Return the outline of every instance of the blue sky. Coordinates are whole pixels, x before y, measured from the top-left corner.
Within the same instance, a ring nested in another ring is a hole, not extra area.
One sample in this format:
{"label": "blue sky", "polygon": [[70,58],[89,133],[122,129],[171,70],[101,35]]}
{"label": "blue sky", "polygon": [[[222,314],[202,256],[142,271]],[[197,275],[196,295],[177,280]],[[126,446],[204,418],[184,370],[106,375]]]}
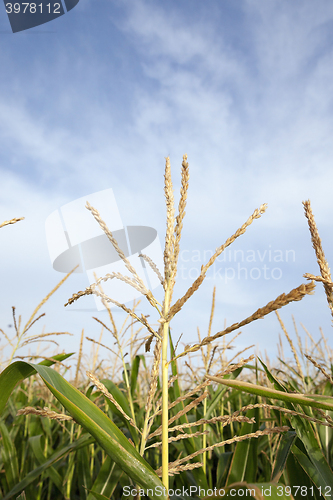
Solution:
{"label": "blue sky", "polygon": [[[0,221],[23,216],[26,220],[1,229],[1,297],[0,326],[9,334],[14,331],[6,326],[12,323],[12,305],[25,323],[38,303],[64,276],[52,268],[45,237],[45,220],[51,213],[70,201],[112,187],[124,225],[143,225],[155,228],[163,245],[165,232],[165,207],[163,190],[164,158],[170,156],[176,198],[179,192],[182,155],[187,152],[191,177],[181,250],[182,273],[177,281],[174,300],[187,290],[207,255],[233,234],[262,203],[268,203],[268,210],[229,248],[256,255],[256,262],[246,262],[227,251],[227,262],[219,262],[217,272],[208,273],[208,278],[175,319],[172,327],[175,340],[182,332],[184,343],[196,342],[198,326],[203,337],[207,331],[213,287],[217,286],[213,333],[252,314],[259,307],[305,282],[303,273],[319,274],[301,201],[310,199],[328,262],[332,264],[333,102],[333,4],[329,1],[253,1],[211,0],[207,2],[82,0],[69,13],[45,25],[12,35],[4,7],[0,12],[0,63],[2,70],[0,85]],[[97,340],[100,330],[90,312],[70,312],[62,306],[72,294],[88,286],[87,277],[83,274],[72,276],[42,308],[47,315],[36,324],[32,333],[69,330],[74,336],[60,342],[59,350],[77,350],[81,330]],[[291,317],[293,313],[301,336],[301,322],[318,341],[320,326],[331,343],[331,318],[322,287],[317,285],[315,294],[280,311],[291,337],[296,340]],[[238,349],[254,344],[274,358],[280,327],[274,314],[245,327],[236,342]],[[141,313],[153,314],[148,303],[141,301]],[[225,279],[227,266],[235,270],[235,279]],[[248,272],[237,276],[238,264],[246,267]],[[123,313],[115,313],[116,322],[123,323]],[[106,313],[100,312],[97,317],[106,321]],[[262,265],[269,267],[265,278]]]}

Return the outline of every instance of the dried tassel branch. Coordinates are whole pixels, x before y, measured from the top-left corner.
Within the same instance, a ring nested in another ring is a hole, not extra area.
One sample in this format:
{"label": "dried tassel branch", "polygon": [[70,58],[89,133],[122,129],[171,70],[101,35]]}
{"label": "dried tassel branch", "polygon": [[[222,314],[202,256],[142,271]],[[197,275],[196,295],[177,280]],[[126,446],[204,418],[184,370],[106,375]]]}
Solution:
{"label": "dried tassel branch", "polygon": [[105,386],[90,372],[86,371],[87,376],[88,376],[99,391],[111,401],[118,410],[130,423],[138,432],[140,432],[132,418],[127,415],[127,414],[115,399],[109,392]]}
{"label": "dried tassel branch", "polygon": [[70,420],[74,420],[71,416],[63,414],[60,414],[54,411],[51,411],[48,407],[44,407],[44,409],[43,410],[39,410],[29,406],[18,410],[17,415],[28,415],[30,414],[42,417],[46,417],[52,419],[59,420],[57,421]]}
{"label": "dried tassel branch", "polygon": [[226,242],[218,248],[214,254],[207,263],[206,265],[201,267],[201,272],[199,276],[192,285],[187,291],[183,297],[178,300],[171,308],[167,320],[169,321],[179,312],[186,301],[190,298],[203,282],[206,276],[206,273],[213,264],[219,255],[229,246],[240,236],[245,233],[248,226],[256,219],[260,218],[262,214],[266,211],[267,205],[268,204],[264,204],[260,206],[260,208],[255,210],[254,212],[249,218],[236,232],[232,237],[228,238]]}
{"label": "dried tassel branch", "polygon": [[311,236],[312,243],[314,248],[323,281],[323,283],[328,304],[331,311],[333,317],[333,292],[330,284],[332,284],[332,280],[329,266],[322,248],[321,240],[319,234],[313,214],[310,202],[310,200],[303,202],[303,204],[306,218],[308,219],[308,223]]}
{"label": "dried tassel branch", "polygon": [[4,222],[0,224],[0,228],[1,228],[8,225],[17,223],[17,222],[25,219],[25,217],[20,217],[22,218],[14,218],[8,221],[4,221]]}
{"label": "dried tassel branch", "polygon": [[[235,437],[219,443],[215,443],[215,444],[205,448],[197,451],[181,459],[171,463],[169,463],[169,469],[173,469],[177,467],[185,462],[194,458],[199,455],[203,454],[205,452],[211,451],[215,448],[220,447],[237,442],[243,441],[247,439],[253,438],[257,438],[264,435],[268,435],[276,433],[288,432],[290,428],[287,426],[283,426],[281,427],[275,427],[271,429],[265,429],[261,431],[260,430],[253,433],[248,434],[241,436],[235,436]],[[155,472],[158,474],[159,470]]]}
{"label": "dried tassel branch", "polygon": [[188,348],[174,359],[179,358],[185,355],[189,352],[197,352],[202,346],[214,341],[219,338],[258,319],[262,318],[271,312],[281,308],[293,301],[299,301],[306,295],[313,294],[315,287],[315,283],[312,282],[308,284],[303,284],[292,290],[287,295],[283,293],[274,300],[270,302],[263,308],[258,309],[254,314],[239,323],[234,324],[222,331],[217,333],[213,336],[205,337],[201,343],[202,344],[196,344]]}

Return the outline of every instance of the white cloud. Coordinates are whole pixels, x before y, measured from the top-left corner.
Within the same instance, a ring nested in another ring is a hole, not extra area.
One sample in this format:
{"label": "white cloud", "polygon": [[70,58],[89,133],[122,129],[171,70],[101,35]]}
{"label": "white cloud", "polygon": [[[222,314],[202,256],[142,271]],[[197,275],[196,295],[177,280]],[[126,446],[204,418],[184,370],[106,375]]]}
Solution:
{"label": "white cloud", "polygon": [[[1,188],[1,220],[26,215],[26,222],[0,231],[1,239],[11,237],[2,251],[4,262],[17,261],[18,267],[11,263],[4,269],[4,282],[10,287],[12,275],[18,273],[29,284],[38,279],[27,301],[29,306],[35,305],[50,288],[48,282],[62,277],[53,273],[45,248],[40,251],[45,217],[62,204],[107,187],[113,188],[125,224],[145,224],[154,226],[163,238],[165,228],[163,190],[164,156],[170,154],[176,196],[179,195],[181,155],[188,152],[191,176],[182,248],[214,249],[225,241],[261,203],[269,202],[267,213],[252,225],[235,245],[262,249],[271,244],[283,249],[295,248],[298,260],[283,282],[233,280],[227,287],[218,282],[222,314],[228,314],[221,304],[228,304],[231,317],[238,321],[249,312],[245,304],[254,308],[264,305],[266,293],[270,300],[300,284],[302,272],[314,272],[316,266],[301,202],[310,197],[329,262],[333,260],[330,249],[332,201],[332,116],[333,54],[328,27],[333,18],[333,8],[329,2],[320,2],[321,9],[309,1],[290,3],[241,2],[238,9],[246,28],[241,48],[229,37],[230,32],[221,29],[218,17],[208,16],[200,23],[198,16],[186,15],[175,2],[168,5],[137,1],[121,8],[121,16],[113,20],[120,31],[119,53],[98,52],[95,45],[88,46],[66,34],[67,52],[48,41],[56,57],[56,64],[46,63],[41,54],[34,62],[35,75],[12,63],[9,56],[3,55],[9,81],[13,83],[13,97],[0,94],[0,136],[2,143]],[[213,284],[212,280],[186,308],[194,332],[197,318],[207,317]],[[137,56],[136,67],[120,66],[119,60]],[[22,304],[27,292],[15,291]],[[298,305],[310,321],[309,308]],[[47,94],[47,83],[53,88],[52,100]],[[186,281],[179,285],[183,292],[190,283]],[[206,312],[198,313],[201,300]],[[22,257],[22,237],[25,241],[23,264]],[[10,302],[6,293],[5,304],[8,311]],[[100,36],[96,27],[91,37]],[[262,327],[256,326],[253,331],[262,332]],[[214,10],[224,9],[217,2]],[[29,96],[39,105],[33,107]],[[311,318],[313,325],[322,320]]]}

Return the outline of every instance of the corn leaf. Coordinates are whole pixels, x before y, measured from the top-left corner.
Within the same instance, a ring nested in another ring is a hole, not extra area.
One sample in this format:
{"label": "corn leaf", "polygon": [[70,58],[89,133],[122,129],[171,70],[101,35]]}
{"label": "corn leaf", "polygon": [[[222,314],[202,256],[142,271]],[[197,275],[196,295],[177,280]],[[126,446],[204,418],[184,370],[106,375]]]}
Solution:
{"label": "corn leaf", "polygon": [[266,398],[275,399],[296,404],[300,404],[320,409],[333,411],[333,403],[329,403],[312,398],[299,394],[291,394],[273,389],[268,388],[254,384],[237,380],[230,380],[219,377],[209,376],[205,376],[211,380],[233,388],[238,389],[251,394],[255,394]]}
{"label": "corn leaf", "polygon": [[[16,384],[28,377],[36,373],[36,370],[31,363],[21,362],[15,362],[10,365],[0,373],[0,415],[1,415],[14,388],[15,388]],[[53,356],[53,360],[62,361],[68,358],[74,354],[73,352],[69,354],[62,354]],[[39,366],[51,366],[55,363],[49,360],[48,360],[44,360],[37,365]]]}
{"label": "corn leaf", "polygon": [[294,431],[289,431],[283,435],[279,444],[274,469],[272,473],[272,481],[276,481],[279,479],[285,468],[286,463],[293,444],[297,435]]}
{"label": "corn leaf", "polygon": [[[49,367],[18,361],[9,366],[6,370],[13,374],[14,378],[18,379],[31,371],[31,368],[39,373],[47,387],[72,416],[76,422],[83,426],[95,439],[106,452],[118,465],[125,472],[137,483],[141,485],[144,489],[149,489],[151,499],[156,498],[156,492],[163,488],[163,484],[152,468],[143,458],[106,414],[83,394],[69,383],[58,373]],[[158,495],[159,499],[165,497]]]}
{"label": "corn leaf", "polygon": [[[131,417],[131,412],[130,407],[128,403],[128,400],[123,392],[111,381],[107,379],[100,380],[105,386],[109,392],[114,398],[128,416]],[[105,397],[108,405],[111,408],[112,412],[119,416],[119,417],[124,423],[130,431],[134,443],[136,446],[139,442],[139,438],[137,430],[136,430],[124,416],[109,399]]]}
{"label": "corn leaf", "polygon": [[107,454],[105,461],[104,461],[96,479],[87,497],[87,500],[94,500],[98,494],[105,495],[107,499],[112,495],[120,479],[123,474],[123,472]]}
{"label": "corn leaf", "polygon": [[78,449],[83,446],[86,446],[94,442],[94,438],[86,434],[79,439],[75,442],[67,446],[56,452],[50,457],[43,464],[27,474],[22,481],[16,484],[11,490],[2,500],[9,500],[14,496],[21,492],[51,466],[69,452]]}
{"label": "corn leaf", "polygon": [[137,383],[139,369],[140,361],[141,359],[144,363],[144,356],[142,355],[136,355],[133,361],[132,360],[131,371],[131,377],[130,388],[132,397],[134,397]]}
{"label": "corn leaf", "polygon": [[[48,458],[44,456],[44,453],[41,444],[41,439],[42,435],[38,435],[36,436],[31,436],[29,439],[29,443],[38,462],[41,465],[48,461]],[[47,474],[51,478],[53,483],[56,485],[60,492],[62,491],[62,479],[59,473],[50,465],[47,469]]]}
{"label": "corn leaf", "polygon": [[291,491],[293,491],[295,500],[303,500],[305,497],[301,495],[300,486],[303,486],[306,491],[307,492],[311,493],[311,498],[314,500],[322,500],[323,498],[320,494],[319,490],[315,487],[313,482],[303,468],[302,468],[292,452],[288,456],[286,464],[285,473],[288,483],[291,487]]}
{"label": "corn leaf", "polygon": [[[248,439],[238,442],[236,445],[228,475],[226,485],[230,485],[232,483],[244,481],[244,479],[255,480],[257,471],[257,455],[258,439]],[[247,411],[246,416],[249,418],[255,417],[256,423],[250,423],[244,422],[241,427],[240,431],[237,435],[242,436],[250,433],[255,432],[259,429],[259,413],[258,409],[251,409]],[[250,475],[251,479],[248,479]]]}
{"label": "corn leaf", "polygon": [[[289,419],[299,439],[292,448],[293,453],[301,464],[304,470],[311,479],[314,486],[321,489],[323,496],[328,500],[331,496],[331,490],[333,483],[333,473],[321,448],[311,423],[300,416],[290,416]],[[279,382],[268,369],[264,362],[260,360],[270,381],[274,384],[276,389],[284,389]],[[291,403],[287,402],[287,409],[295,409]],[[304,453],[300,448],[299,441],[304,449]]]}
{"label": "corn leaf", "polygon": [[15,446],[13,441],[4,422],[0,422],[0,432],[2,437],[1,452],[2,459],[4,466],[7,484],[9,489],[14,487],[14,486],[19,480],[19,471],[17,454]]}

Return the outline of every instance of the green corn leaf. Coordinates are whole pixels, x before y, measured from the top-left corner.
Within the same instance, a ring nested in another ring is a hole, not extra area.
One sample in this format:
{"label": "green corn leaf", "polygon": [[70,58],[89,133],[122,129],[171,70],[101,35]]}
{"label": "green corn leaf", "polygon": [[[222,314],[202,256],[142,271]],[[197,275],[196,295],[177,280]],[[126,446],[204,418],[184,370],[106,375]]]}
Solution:
{"label": "green corn leaf", "polygon": [[[216,487],[218,488],[222,487],[225,483],[225,479],[233,454],[232,452],[223,452],[219,454],[219,456],[217,470],[217,476]],[[219,453],[218,449],[216,453]]]}
{"label": "green corn leaf", "polygon": [[86,493],[84,488],[89,489],[91,488],[93,483],[92,478],[90,467],[89,458],[89,449],[90,448],[86,447],[79,450],[75,458],[75,463],[77,463],[77,467],[74,468],[77,470],[78,478],[78,482],[80,493],[80,498],[85,499],[85,493]]}
{"label": "green corn leaf", "polygon": [[[111,381],[107,379],[100,380],[103,384],[128,416],[131,417],[131,412],[129,404],[125,394]],[[129,430],[131,434],[134,444],[138,445],[139,441],[139,437],[137,431],[124,416],[108,398],[105,398],[109,406],[114,413],[118,415],[121,420],[122,420]]]}
{"label": "green corn leaf", "polygon": [[[331,488],[333,483],[333,473],[321,448],[313,428],[310,422],[298,416],[290,416],[289,419],[299,439],[304,447],[304,453],[300,449],[297,442],[292,448],[292,452],[296,455],[298,460],[302,460],[302,466],[307,475],[311,478],[312,484],[324,491]],[[260,360],[270,381],[274,383],[276,390],[281,388],[286,391],[268,369],[262,360]],[[307,395],[306,397],[315,403],[320,401],[321,399],[311,398]],[[287,408],[294,409],[293,405],[287,402]],[[326,403],[322,400],[322,404],[326,404],[331,405],[331,403]],[[301,406],[314,406],[308,404]]]}
{"label": "green corn leaf", "polygon": [[[206,490],[208,487],[207,479],[206,475],[201,467],[192,471],[192,474],[196,481],[197,485]],[[182,443],[185,454],[189,455],[196,451],[200,446],[198,439],[192,438],[188,438]],[[177,378],[170,389],[171,398],[174,400],[178,399],[181,395],[181,392],[178,378]],[[168,331],[169,335],[170,355],[172,360],[176,355],[172,339],[170,327]],[[170,362],[173,377],[174,376],[178,375],[177,359]],[[184,408],[184,402],[182,401],[175,406],[172,410],[176,413]],[[188,415],[186,414],[179,417],[179,422],[182,424],[188,423]],[[184,428],[184,431],[189,434],[191,434],[193,430]],[[201,461],[201,457],[197,457],[193,460],[199,462]]]}
{"label": "green corn leaf", "polygon": [[316,488],[308,475],[300,465],[292,451],[288,456],[286,464],[285,473],[286,479],[287,477],[288,484],[293,492],[295,500],[303,500],[306,496],[301,495],[301,491],[297,491],[300,485],[304,487],[307,492],[311,493],[311,500],[322,500],[323,498],[320,494],[318,489]]}
{"label": "green corn leaf", "polygon": [[[310,464],[315,468],[317,473],[314,477],[314,482],[317,487],[325,488],[333,484],[333,473],[321,449],[314,432],[313,428],[309,422],[299,416],[290,416],[289,419],[299,438],[303,443],[310,458]],[[269,377],[270,381],[274,382],[282,390],[271,389],[244,382],[232,380],[227,380],[216,377],[207,377],[210,379],[225,385],[242,390],[251,394],[256,394],[268,398],[281,400],[287,402],[287,407],[293,409],[290,403],[301,404],[307,406],[324,409],[333,409],[333,404],[317,400],[297,394],[288,394],[268,370],[266,366],[262,363]]]}
{"label": "green corn leaf", "polygon": [[[13,363],[1,372],[0,377],[0,415],[1,415],[14,388],[15,388],[16,384],[28,377],[36,373],[36,369],[34,369],[32,364],[23,362],[17,362]],[[75,353],[71,353],[69,354],[62,354],[53,356],[53,360],[62,361],[68,358]],[[50,360],[44,360],[36,366],[51,366],[55,363]],[[21,363],[18,366],[17,363]]]}
{"label": "green corn leaf", "polygon": [[112,495],[115,489],[123,474],[123,472],[108,455],[102,465],[93,485],[86,500],[94,500],[98,494],[105,495],[107,499]]}
{"label": "green corn leaf", "polygon": [[272,481],[276,481],[279,479],[285,468],[286,463],[293,444],[297,435],[295,431],[289,431],[282,436],[277,453],[274,469],[272,473]]}
{"label": "green corn leaf", "polygon": [[15,484],[19,483],[19,472],[17,455],[15,446],[13,440],[10,435],[6,426],[5,426],[4,422],[0,422],[0,433],[2,438],[1,449],[2,460],[4,465],[6,479],[9,489],[13,488]]}
{"label": "green corn leaf", "polygon": [[[28,441],[39,464],[41,465],[45,464],[48,460],[48,458],[44,456],[44,453],[41,444],[41,439],[42,435],[39,435],[30,437]],[[59,473],[50,465],[47,469],[47,473],[50,477],[55,485],[56,485],[60,492],[62,492],[62,479]]]}
{"label": "green corn leaf", "polygon": [[140,455],[114,423],[109,419],[107,415],[83,394],[69,383],[58,373],[54,370],[48,367],[20,361],[18,361],[9,366],[7,369],[16,379],[31,372],[31,368],[39,373],[47,387],[72,416],[76,422],[83,426],[95,439],[106,452],[118,465],[123,470],[131,477],[134,482],[140,484],[144,489],[148,489],[150,494],[150,498],[166,498],[158,493],[163,490],[163,484],[152,468]]}
{"label": "green corn leaf", "polygon": [[266,398],[275,399],[296,404],[300,404],[320,409],[333,411],[333,403],[328,403],[321,401],[299,394],[291,394],[273,389],[237,380],[230,380],[218,377],[210,376],[205,376],[209,379],[222,384],[251,394],[255,394]]}
{"label": "green corn leaf", "polygon": [[[325,471],[323,466],[322,470],[318,467],[316,462],[313,460],[308,457],[295,445],[292,450],[294,456],[304,471],[308,476],[316,487],[321,489],[323,497],[327,500],[331,500],[332,492],[332,488],[333,482],[327,482],[331,479],[326,479],[325,474],[324,476]],[[317,453],[316,449],[314,453]]]}
{"label": "green corn leaf", "polygon": [[[302,459],[302,466],[305,472],[311,478],[312,484],[326,492],[329,491],[330,495],[333,482],[333,473],[323,452],[318,441],[315,433],[313,427],[310,422],[299,416],[290,416],[289,419],[298,437],[305,449],[307,456],[300,449],[297,442],[293,447],[292,451],[300,462]],[[270,381],[274,384],[275,388],[286,390],[275,378],[268,369],[262,360],[260,360]],[[323,400],[306,395],[307,399],[312,400],[312,404],[300,405],[303,406],[313,406],[313,403],[321,402],[324,405],[331,405],[331,403],[327,403]],[[288,402],[286,407],[293,410],[293,406]],[[326,395],[325,399],[329,398]],[[301,396],[297,394],[296,396]],[[324,409],[329,409],[325,407]]]}
{"label": "green corn leaf", "polygon": [[98,493],[92,490],[88,490],[89,492],[89,496],[90,494],[92,499],[101,500],[108,500],[111,498],[104,495]]}
{"label": "green corn leaf", "polygon": [[25,492],[23,492],[15,499],[18,500],[26,500]]}
{"label": "green corn leaf", "polygon": [[94,438],[86,434],[79,439],[75,442],[61,449],[56,452],[50,457],[43,464],[27,474],[22,481],[16,484],[12,489],[2,500],[8,500],[12,498],[16,495],[21,492],[51,466],[69,452],[75,450],[79,449],[83,446],[86,446],[94,442]]}
{"label": "green corn leaf", "polygon": [[[331,463],[332,457],[333,431],[332,427],[331,427],[319,425],[317,427],[320,440],[323,450],[327,459],[329,463]],[[327,412],[327,413],[331,418],[333,417],[333,413],[331,412]]]}
{"label": "green corn leaf", "polygon": [[[215,392],[213,397],[209,405],[209,407],[205,415],[206,420],[207,419],[211,418],[212,415],[218,404],[223,397],[227,390],[226,388],[217,388],[219,389]],[[241,372],[243,368],[244,367],[242,367],[235,370],[230,374],[223,376],[224,380],[234,379],[238,377],[238,376]]]}
{"label": "green corn leaf", "polygon": [[140,360],[144,359],[144,355],[136,355],[133,361],[132,360],[131,371],[131,378],[130,387],[132,398],[134,397],[137,383],[138,375],[139,370]]}
{"label": "green corn leaf", "polygon": [[[256,480],[257,466],[257,457],[258,439],[248,439],[238,442],[236,445],[228,475],[226,485],[230,485],[232,483],[244,481],[244,479],[252,481]],[[259,408],[247,410],[246,416],[249,418],[255,417],[256,423],[250,423],[244,422],[242,425],[238,436],[242,436],[250,433],[255,432],[259,429]]]}

